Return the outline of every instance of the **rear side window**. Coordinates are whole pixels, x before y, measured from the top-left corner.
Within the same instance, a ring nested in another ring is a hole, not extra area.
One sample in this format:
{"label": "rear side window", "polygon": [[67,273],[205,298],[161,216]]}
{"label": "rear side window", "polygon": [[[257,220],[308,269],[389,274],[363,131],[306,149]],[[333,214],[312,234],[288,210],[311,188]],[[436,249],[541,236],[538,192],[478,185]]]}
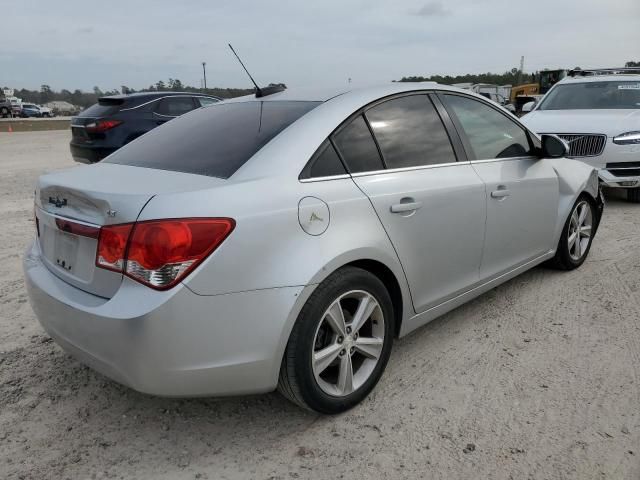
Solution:
{"label": "rear side window", "polygon": [[196,107],[195,106],[192,97],[170,97],[162,99],[158,103],[155,112],[161,115],[170,116],[179,116],[192,110]]}
{"label": "rear side window", "polygon": [[338,149],[350,172],[353,173],[382,170],[384,167],[375,142],[363,117],[359,115],[337,133],[334,137],[334,141]]}
{"label": "rear side window", "polygon": [[197,174],[223,178],[228,178],[265,145],[289,125],[317,106],[320,102],[274,101],[250,101],[244,102],[222,103],[193,111],[149,132],[135,141],[116,151],[105,162]]}
{"label": "rear side window", "polygon": [[300,176],[301,179],[333,176],[347,174],[346,170],[333,146],[329,140],[326,140],[317,151],[304,169]]}
{"label": "rear side window", "polygon": [[213,98],[207,97],[195,97],[196,102],[202,107],[207,106],[220,101],[218,100]]}
{"label": "rear side window", "polygon": [[412,95],[390,100],[375,106],[366,112],[366,116],[377,140],[387,168],[399,168],[456,162],[456,158],[448,136],[440,118],[430,99],[425,95]]}
{"label": "rear side window", "polygon": [[523,128],[513,121],[493,108],[479,101],[466,97],[455,95],[444,95],[445,103],[458,120],[473,150],[474,159],[478,160],[517,157],[530,155],[531,150],[527,134]]}

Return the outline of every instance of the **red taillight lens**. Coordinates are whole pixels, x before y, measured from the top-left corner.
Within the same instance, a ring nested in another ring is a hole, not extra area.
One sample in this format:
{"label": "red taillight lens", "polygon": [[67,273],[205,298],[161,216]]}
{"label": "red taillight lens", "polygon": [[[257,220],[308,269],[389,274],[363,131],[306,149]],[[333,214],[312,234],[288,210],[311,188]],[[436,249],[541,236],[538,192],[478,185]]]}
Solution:
{"label": "red taillight lens", "polygon": [[168,289],[178,283],[219,246],[235,227],[235,220],[227,218],[218,218],[212,219],[195,218],[189,219],[156,220],[103,228],[100,235],[96,265],[101,267],[121,271],[130,277],[155,289]]}
{"label": "red taillight lens", "polygon": [[111,129],[123,123],[122,121],[118,120],[98,120],[98,121],[85,125],[85,130],[90,133],[101,133]]}
{"label": "red taillight lens", "polygon": [[130,233],[134,224],[121,224],[123,225],[105,226],[100,229],[96,259],[96,265],[103,268],[120,272],[124,270],[126,249]]}

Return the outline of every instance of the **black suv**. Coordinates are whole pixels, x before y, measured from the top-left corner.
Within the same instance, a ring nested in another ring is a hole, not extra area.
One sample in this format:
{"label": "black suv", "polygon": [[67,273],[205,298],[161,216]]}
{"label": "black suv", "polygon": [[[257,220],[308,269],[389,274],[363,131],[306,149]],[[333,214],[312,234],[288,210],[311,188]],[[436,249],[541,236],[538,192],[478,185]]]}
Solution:
{"label": "black suv", "polygon": [[119,95],[99,98],[98,103],[83,111],[71,120],[72,139],[70,143],[71,153],[75,161],[85,163],[98,162],[119,148],[156,127],[176,117],[195,109],[220,101],[220,98],[193,93],[175,92],[147,92],[125,95]]}

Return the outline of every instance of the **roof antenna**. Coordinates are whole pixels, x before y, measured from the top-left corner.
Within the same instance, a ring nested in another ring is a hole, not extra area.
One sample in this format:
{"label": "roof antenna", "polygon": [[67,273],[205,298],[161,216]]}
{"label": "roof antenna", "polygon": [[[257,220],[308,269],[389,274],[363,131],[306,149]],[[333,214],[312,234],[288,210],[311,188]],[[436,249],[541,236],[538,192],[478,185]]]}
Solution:
{"label": "roof antenna", "polygon": [[258,98],[282,91],[286,88],[281,85],[275,85],[266,87],[262,89],[260,88],[251,75],[234,49],[230,43],[228,45],[231,50],[249,77],[251,81],[254,85],[256,90],[255,96]]}

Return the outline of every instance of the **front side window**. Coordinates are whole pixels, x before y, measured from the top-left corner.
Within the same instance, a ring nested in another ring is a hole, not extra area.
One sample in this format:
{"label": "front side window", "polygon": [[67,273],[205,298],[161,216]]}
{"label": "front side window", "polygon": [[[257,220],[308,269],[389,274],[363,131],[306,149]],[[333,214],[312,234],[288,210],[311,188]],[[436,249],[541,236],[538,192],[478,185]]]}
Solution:
{"label": "front side window", "polygon": [[571,110],[594,109],[640,109],[640,81],[594,81],[556,85],[543,100],[537,110]]}
{"label": "front side window", "polygon": [[375,142],[367,125],[362,115],[358,115],[347,125],[334,135],[334,142],[338,149],[350,172],[355,173],[371,171],[382,170],[384,167]]}
{"label": "front side window", "polygon": [[457,118],[468,140],[473,151],[469,155],[478,160],[517,157],[530,155],[531,151],[527,133],[521,126],[493,108],[479,101],[466,97],[455,95],[444,95],[445,104],[450,112]]}
{"label": "front side window", "polygon": [[170,116],[179,116],[192,110],[196,107],[195,106],[191,97],[171,97],[163,99],[159,102],[155,112],[161,115]]}
{"label": "front side window", "polygon": [[200,109],[171,121],[159,128],[154,129],[137,140],[126,145],[111,155],[104,162],[212,176],[222,178],[228,178],[264,146],[288,126],[321,103],[319,102],[285,101],[250,101],[246,102],[221,103]]}
{"label": "front side window", "polygon": [[448,136],[440,118],[430,99],[425,95],[411,95],[390,100],[373,107],[366,112],[366,116],[377,140],[387,168],[399,168],[456,162],[456,158]]}

